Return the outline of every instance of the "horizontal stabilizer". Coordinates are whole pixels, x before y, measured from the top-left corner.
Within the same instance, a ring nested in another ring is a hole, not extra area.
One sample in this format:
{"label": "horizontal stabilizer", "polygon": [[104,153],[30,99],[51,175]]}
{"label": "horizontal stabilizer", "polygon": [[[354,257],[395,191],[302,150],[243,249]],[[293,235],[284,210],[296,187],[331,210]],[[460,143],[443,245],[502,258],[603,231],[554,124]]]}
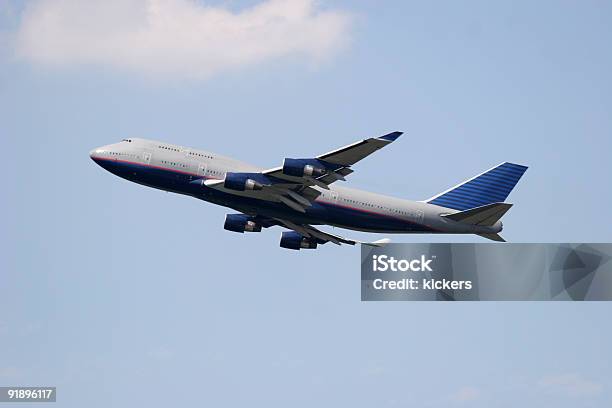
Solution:
{"label": "horizontal stabilizer", "polygon": [[480,236],[487,239],[499,242],[506,242],[505,239],[498,234],[496,233],[483,233],[481,234],[477,234]]}
{"label": "horizontal stabilizer", "polygon": [[361,242],[361,244],[368,246],[378,247],[382,247],[386,245],[391,242],[391,240],[387,238],[382,239],[371,242]]}
{"label": "horizontal stabilizer", "polygon": [[512,204],[506,203],[494,203],[452,214],[444,215],[443,217],[459,222],[473,225],[490,226],[494,225],[512,206]]}

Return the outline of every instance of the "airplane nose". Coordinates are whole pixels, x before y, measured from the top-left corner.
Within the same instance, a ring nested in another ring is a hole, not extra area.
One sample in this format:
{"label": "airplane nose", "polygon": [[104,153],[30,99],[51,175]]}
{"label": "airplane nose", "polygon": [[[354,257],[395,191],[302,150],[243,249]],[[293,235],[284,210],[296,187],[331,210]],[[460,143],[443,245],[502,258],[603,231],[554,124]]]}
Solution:
{"label": "airplane nose", "polygon": [[99,164],[99,160],[102,159],[102,156],[104,152],[104,149],[99,147],[92,149],[89,153],[89,157],[95,162]]}

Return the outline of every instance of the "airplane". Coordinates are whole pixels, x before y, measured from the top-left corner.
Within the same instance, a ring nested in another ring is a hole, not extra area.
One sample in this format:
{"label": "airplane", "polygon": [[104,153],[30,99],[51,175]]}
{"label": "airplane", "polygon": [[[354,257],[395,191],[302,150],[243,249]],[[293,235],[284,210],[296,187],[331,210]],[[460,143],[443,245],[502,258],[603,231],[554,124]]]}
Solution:
{"label": "airplane", "polygon": [[397,140],[403,133],[397,131],[382,136],[365,139],[321,155],[309,158],[285,158],[281,166],[265,169],[207,151],[139,138],[124,139],[120,142],[96,148],[90,152],[91,159],[107,171],[138,184],[188,196],[233,209],[239,213],[225,215],[224,229],[235,232],[260,232],[264,228],[279,226],[289,230],[281,233],[280,246],[291,250],[314,249],[319,245],[327,243],[355,245],[362,244],[381,246],[390,241],[386,239],[370,242],[362,242],[323,231],[315,226],[325,225],[358,231],[391,234],[420,233],[441,234],[475,234],[494,241],[505,241],[499,234],[503,227],[500,219],[512,206],[506,199],[526,170],[527,166],[504,162],[443,192],[423,201],[412,201],[339,186],[336,182],[343,181],[353,172],[352,166],[371,154]]}

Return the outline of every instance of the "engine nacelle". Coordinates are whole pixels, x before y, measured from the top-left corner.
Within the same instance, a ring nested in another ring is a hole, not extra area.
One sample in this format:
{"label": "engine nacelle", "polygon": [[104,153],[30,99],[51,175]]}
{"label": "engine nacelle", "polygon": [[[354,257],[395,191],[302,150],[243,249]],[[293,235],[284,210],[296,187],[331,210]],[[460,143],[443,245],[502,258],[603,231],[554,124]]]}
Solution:
{"label": "engine nacelle", "polygon": [[224,228],[225,229],[230,231],[242,233],[247,232],[261,232],[262,226],[253,221],[251,217],[247,215],[241,214],[227,214],[225,219]]}
{"label": "engine nacelle", "polygon": [[307,249],[315,249],[317,246],[317,241],[313,239],[307,238],[298,233],[294,231],[286,231],[281,234],[280,247],[294,250]]}
{"label": "engine nacelle", "polygon": [[283,164],[283,168],[282,170],[283,174],[296,177],[318,177],[324,174],[326,171],[325,167],[320,163],[315,160],[299,159],[295,159],[285,158]]}
{"label": "engine nacelle", "polygon": [[250,190],[260,190],[264,187],[262,184],[250,178],[248,174],[240,173],[235,173],[227,172],[224,181],[224,187],[233,190],[241,191]]}

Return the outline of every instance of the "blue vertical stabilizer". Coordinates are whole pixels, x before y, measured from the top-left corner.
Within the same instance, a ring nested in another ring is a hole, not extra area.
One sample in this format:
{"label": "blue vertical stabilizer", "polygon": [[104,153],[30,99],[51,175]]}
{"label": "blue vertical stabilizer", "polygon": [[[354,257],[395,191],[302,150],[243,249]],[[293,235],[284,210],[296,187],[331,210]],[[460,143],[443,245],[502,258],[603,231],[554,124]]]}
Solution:
{"label": "blue vertical stabilizer", "polygon": [[492,203],[501,203],[505,201],[509,194],[527,169],[528,167],[512,163],[505,162],[444,192],[433,197],[427,200],[428,203],[461,211],[483,206]]}

